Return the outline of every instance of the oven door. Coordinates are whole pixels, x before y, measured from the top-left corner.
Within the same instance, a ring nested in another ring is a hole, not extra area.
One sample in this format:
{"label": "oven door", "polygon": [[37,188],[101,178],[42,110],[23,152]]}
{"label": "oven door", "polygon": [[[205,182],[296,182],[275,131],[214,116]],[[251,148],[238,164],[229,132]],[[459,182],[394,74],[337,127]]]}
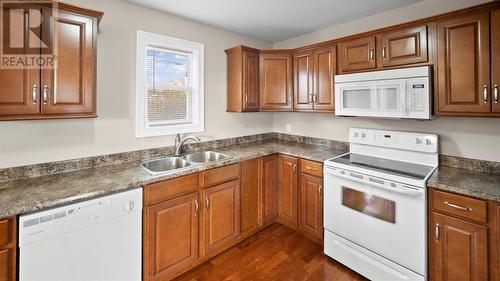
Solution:
{"label": "oven door", "polygon": [[[325,229],[349,241],[419,274],[425,276],[426,270],[426,241],[426,199],[425,189],[405,189],[404,187],[394,188],[384,186],[375,182],[369,183],[353,176],[357,176],[345,170],[341,176],[337,169],[325,167],[324,214],[324,224]],[[364,178],[370,179],[369,175]]]}

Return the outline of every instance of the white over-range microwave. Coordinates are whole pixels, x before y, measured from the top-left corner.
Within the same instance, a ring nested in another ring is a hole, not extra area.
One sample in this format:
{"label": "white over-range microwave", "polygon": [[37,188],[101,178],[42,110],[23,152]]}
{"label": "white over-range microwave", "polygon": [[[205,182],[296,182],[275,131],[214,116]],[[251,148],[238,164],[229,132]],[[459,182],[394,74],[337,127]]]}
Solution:
{"label": "white over-range microwave", "polygon": [[429,66],[418,67],[379,71],[339,75],[335,75],[335,114],[339,116],[354,116],[409,119],[431,119],[431,70]]}

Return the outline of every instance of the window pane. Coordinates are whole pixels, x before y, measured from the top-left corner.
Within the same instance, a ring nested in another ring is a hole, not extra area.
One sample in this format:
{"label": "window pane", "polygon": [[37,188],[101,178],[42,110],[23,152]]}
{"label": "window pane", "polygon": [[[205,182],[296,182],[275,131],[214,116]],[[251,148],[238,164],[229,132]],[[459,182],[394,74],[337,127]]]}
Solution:
{"label": "window pane", "polygon": [[188,90],[173,90],[163,89],[165,90],[153,91],[149,91],[147,101],[148,99],[148,122],[171,121],[180,121],[187,119]]}
{"label": "window pane", "polygon": [[170,121],[177,122],[188,121],[188,105],[190,89],[189,81],[190,63],[190,55],[177,52],[171,50],[148,47],[147,51],[146,78],[148,93],[147,97],[148,109],[148,122],[161,122]]}

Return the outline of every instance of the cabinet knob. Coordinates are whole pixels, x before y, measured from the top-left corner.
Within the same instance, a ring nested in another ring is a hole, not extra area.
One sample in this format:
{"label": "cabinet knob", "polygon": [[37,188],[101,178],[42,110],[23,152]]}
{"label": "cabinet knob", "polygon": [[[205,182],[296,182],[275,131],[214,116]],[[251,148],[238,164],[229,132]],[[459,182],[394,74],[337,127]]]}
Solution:
{"label": "cabinet knob", "polygon": [[206,209],[208,210],[210,206],[210,202],[208,198],[209,197],[205,197]]}
{"label": "cabinet knob", "polygon": [[439,242],[440,234],[440,227],[439,223],[436,223],[435,226],[435,238],[436,242]]}
{"label": "cabinet knob", "polygon": [[372,60],[373,62],[374,58],[374,49],[372,48],[370,48],[369,53],[370,60]]}
{"label": "cabinet knob", "polygon": [[382,51],[382,56],[385,61],[386,58],[386,46],[383,46]]}
{"label": "cabinet knob", "polygon": [[199,205],[198,200],[196,200],[194,201],[195,205],[195,216],[197,216],[199,212]]}

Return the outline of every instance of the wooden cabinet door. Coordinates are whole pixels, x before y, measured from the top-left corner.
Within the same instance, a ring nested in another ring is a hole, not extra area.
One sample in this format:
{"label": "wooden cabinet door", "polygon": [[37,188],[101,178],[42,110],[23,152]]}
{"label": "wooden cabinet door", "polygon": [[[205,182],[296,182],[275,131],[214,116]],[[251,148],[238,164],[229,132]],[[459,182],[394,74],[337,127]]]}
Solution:
{"label": "wooden cabinet door", "polygon": [[427,31],[427,26],[423,26],[381,34],[381,38],[379,54],[379,62],[382,67],[387,67],[411,64],[427,62],[428,60]]}
{"label": "wooden cabinet door", "polygon": [[261,171],[261,158],[248,160],[241,163],[240,189],[241,205],[241,236],[247,236],[257,230],[261,223],[260,212],[261,207],[260,198],[261,190],[260,186],[261,178],[260,179]]}
{"label": "wooden cabinet door", "polygon": [[314,50],[314,92],[315,96],[314,101],[314,110],[323,111],[334,111],[335,106],[334,101],[334,76],[336,73],[336,47],[329,47],[325,48]]}
{"label": "wooden cabinet door", "polygon": [[288,53],[260,53],[260,111],[293,111],[292,82],[292,56]]}
{"label": "wooden cabinet door", "polygon": [[235,180],[208,188],[203,191],[203,208],[204,206],[203,219],[204,234],[203,238],[204,254],[205,257],[214,255],[228,247],[237,239],[240,233],[240,189],[239,180]]}
{"label": "wooden cabinet door", "polygon": [[[50,32],[43,32],[44,36],[54,36],[54,53],[57,57],[55,69],[42,69],[42,86],[41,90],[42,102],[42,114],[52,115],[65,114],[69,116],[73,115],[84,115],[90,117],[95,117],[96,107],[95,92],[96,46],[97,26],[96,19],[80,16],[62,11],[58,11],[57,16],[53,22],[53,26],[45,28],[50,30]],[[52,17],[44,11],[44,18]]]}
{"label": "wooden cabinet door", "polygon": [[262,162],[262,218],[263,224],[267,224],[273,222],[277,216],[277,178],[278,158],[276,155],[273,155],[262,158]]}
{"label": "wooden cabinet door", "polygon": [[376,69],[375,44],[376,40],[374,36],[343,42],[340,43],[340,68],[341,72],[346,72],[363,70]]}
{"label": "wooden cabinet door", "polygon": [[[0,91],[0,117],[7,119],[10,117],[12,118],[17,115],[31,115],[40,113],[40,69],[10,69],[2,68],[0,71],[0,85],[2,85]],[[12,36],[7,33],[11,29],[15,29],[20,31],[24,38],[28,38],[28,31],[34,36],[40,36],[40,29],[28,29],[30,17],[28,11],[24,11],[25,15],[22,15],[25,21],[16,21],[10,22],[10,14],[13,10],[5,7],[8,3],[2,7],[2,16],[4,20],[4,24],[8,24],[10,27],[4,35],[3,40],[7,40]],[[30,54],[31,50],[25,40],[24,49],[23,53],[13,54],[14,55]],[[3,59],[9,58],[8,53]],[[9,51],[4,50],[4,54]],[[18,12],[22,13],[23,11]]]}
{"label": "wooden cabinet door", "polygon": [[144,280],[167,280],[183,270],[187,269],[198,259],[199,223],[199,212],[198,193],[192,193],[192,194],[174,199],[145,208],[144,213],[144,254]]}
{"label": "wooden cabinet door", "polygon": [[323,233],[323,179],[305,174],[301,174],[300,178],[299,195],[299,229],[304,232],[322,241]]}
{"label": "wooden cabinet door", "polygon": [[13,248],[9,248],[5,249],[0,249],[0,281],[15,281],[16,279],[16,269],[15,264],[16,266],[15,249]]}
{"label": "wooden cabinet door", "polygon": [[304,51],[294,55],[294,111],[307,110],[313,110],[313,102],[314,88],[313,84],[314,76],[314,64],[313,51]]}
{"label": "wooden cabinet door", "polygon": [[254,52],[247,51],[243,51],[243,111],[258,111],[259,107],[259,54]]}
{"label": "wooden cabinet door", "polygon": [[297,192],[297,172],[298,168],[297,167],[298,159],[292,157],[280,155],[278,163],[278,217],[280,221],[291,226],[297,226]]}
{"label": "wooden cabinet door", "polygon": [[479,113],[490,112],[491,108],[491,97],[489,94],[490,77],[489,34],[489,13],[482,13],[474,15],[465,16],[438,23],[438,63],[437,67],[438,83],[437,88],[438,92],[436,96],[438,101],[437,113]]}
{"label": "wooden cabinet door", "polygon": [[433,281],[473,281],[488,280],[488,252],[487,227],[482,226],[441,214],[433,213],[433,219],[435,231],[434,236],[430,236],[431,250],[434,272],[430,273]]}
{"label": "wooden cabinet door", "polygon": [[492,71],[491,75],[492,93],[493,97],[492,110],[494,112],[500,112],[500,9],[491,12],[491,71]]}

